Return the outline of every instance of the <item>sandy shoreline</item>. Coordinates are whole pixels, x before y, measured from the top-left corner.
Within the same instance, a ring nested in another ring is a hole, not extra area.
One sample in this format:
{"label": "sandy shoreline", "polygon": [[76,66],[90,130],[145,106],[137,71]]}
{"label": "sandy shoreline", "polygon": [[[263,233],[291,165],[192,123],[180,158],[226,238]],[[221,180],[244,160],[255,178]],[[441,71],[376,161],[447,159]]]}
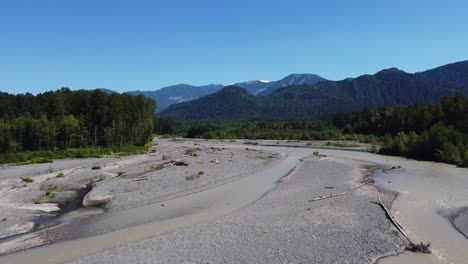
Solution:
{"label": "sandy shoreline", "polygon": [[449,217],[450,220],[456,229],[468,239],[468,207],[459,210],[453,215]]}

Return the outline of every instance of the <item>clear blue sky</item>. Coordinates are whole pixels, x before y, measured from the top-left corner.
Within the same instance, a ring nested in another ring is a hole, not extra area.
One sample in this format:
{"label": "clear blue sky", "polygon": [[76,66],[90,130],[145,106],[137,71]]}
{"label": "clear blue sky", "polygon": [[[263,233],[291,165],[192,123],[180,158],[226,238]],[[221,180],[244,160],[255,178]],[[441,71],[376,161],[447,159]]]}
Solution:
{"label": "clear blue sky", "polygon": [[361,1],[263,0],[237,1],[207,0],[125,1],[83,0],[77,1],[51,0],[4,0],[0,6],[0,91],[17,93],[26,91],[35,93],[67,86],[73,89],[105,87],[119,91],[132,90],[154,90],[167,85],[186,83],[198,85],[212,83],[228,84],[234,82],[256,79],[276,80],[290,73],[315,73],[329,79],[340,79],[376,72],[381,69],[394,66],[410,72],[420,71],[452,62],[468,59],[468,1],[401,0],[383,1],[377,0]]}

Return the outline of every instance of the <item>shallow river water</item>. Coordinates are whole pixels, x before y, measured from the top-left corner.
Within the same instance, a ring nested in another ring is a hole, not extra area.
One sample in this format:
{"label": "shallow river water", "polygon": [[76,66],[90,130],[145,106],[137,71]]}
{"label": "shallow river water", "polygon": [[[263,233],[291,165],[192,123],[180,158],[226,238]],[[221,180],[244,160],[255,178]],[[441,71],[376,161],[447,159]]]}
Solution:
{"label": "shallow river water", "polygon": [[459,264],[468,263],[468,239],[456,230],[446,215],[460,208],[468,206],[468,169],[460,168],[450,165],[439,163],[417,161],[394,157],[390,157],[365,153],[334,151],[323,151],[329,154],[377,163],[389,167],[401,165],[401,169],[378,172],[375,178],[378,187],[399,193],[391,208],[391,212],[400,224],[405,228],[408,235],[414,243],[425,242],[430,242],[433,254],[416,254],[408,252],[397,256],[389,257],[380,260],[378,264],[395,264],[400,263],[415,264],[448,263]]}

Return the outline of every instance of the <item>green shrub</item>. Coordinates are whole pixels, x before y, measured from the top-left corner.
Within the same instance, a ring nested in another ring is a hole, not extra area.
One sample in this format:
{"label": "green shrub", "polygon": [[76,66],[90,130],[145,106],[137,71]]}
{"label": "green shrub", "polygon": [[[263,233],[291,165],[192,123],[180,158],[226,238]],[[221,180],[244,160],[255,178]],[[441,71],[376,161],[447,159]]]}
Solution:
{"label": "green shrub", "polygon": [[32,183],[34,180],[32,178],[28,177],[23,177],[25,178],[21,178],[22,181],[26,183]]}

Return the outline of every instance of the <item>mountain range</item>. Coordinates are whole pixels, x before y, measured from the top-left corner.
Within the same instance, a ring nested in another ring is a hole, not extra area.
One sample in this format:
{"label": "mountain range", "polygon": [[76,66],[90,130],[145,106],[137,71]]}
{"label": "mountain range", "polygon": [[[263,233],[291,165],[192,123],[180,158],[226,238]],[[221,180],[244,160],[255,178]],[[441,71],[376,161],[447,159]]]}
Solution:
{"label": "mountain range", "polygon": [[[171,105],[183,102],[191,101],[218,91],[226,86],[219,84],[214,84],[199,86],[195,86],[187,84],[180,84],[176,85],[170,86],[153,91],[140,91],[138,90],[126,92],[133,95],[137,95],[141,94],[157,101],[157,112],[161,112]],[[293,85],[314,84],[321,81],[327,80],[315,74],[292,74],[280,80],[276,81],[268,81],[258,80],[236,83],[234,85],[243,88],[252,94],[264,96],[269,94],[280,88]],[[108,93],[115,93],[115,91],[103,88],[99,89]]]}
{"label": "mountain range", "polygon": [[265,82],[240,83],[225,87],[213,93],[192,101],[175,104],[162,111],[161,115],[180,120],[225,120],[258,118],[267,119],[288,119],[293,118],[314,119],[338,112],[347,112],[360,110],[369,107],[383,107],[403,104],[430,103],[438,102],[442,97],[459,93],[468,96],[468,61],[462,61],[422,72],[411,74],[395,68],[386,69],[371,75],[364,75],[339,81],[328,81],[318,78],[312,83],[306,82],[298,84],[294,74],[284,78],[292,81],[281,86],[270,86]]}

